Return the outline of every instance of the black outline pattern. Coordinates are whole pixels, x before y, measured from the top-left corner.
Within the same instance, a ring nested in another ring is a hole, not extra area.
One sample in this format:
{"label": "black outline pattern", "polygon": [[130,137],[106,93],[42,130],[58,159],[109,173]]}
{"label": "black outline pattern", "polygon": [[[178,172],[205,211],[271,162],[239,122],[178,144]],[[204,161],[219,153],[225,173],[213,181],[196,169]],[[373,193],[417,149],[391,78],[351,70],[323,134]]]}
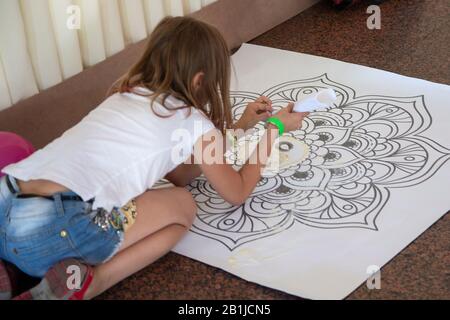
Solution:
{"label": "black outline pattern", "polygon": [[[431,177],[450,157],[450,151],[432,140],[420,135],[431,126],[432,120],[426,107],[423,95],[408,97],[374,96],[357,96],[352,88],[330,80],[326,74],[314,78],[285,82],[261,93],[271,99],[275,106],[296,101],[304,95],[326,88],[334,88],[339,99],[331,110],[313,113],[303,122],[302,129],[289,134],[309,145],[311,151],[307,160],[282,170],[276,175],[263,177],[251,197],[242,206],[234,207],[223,201],[204,178],[199,178],[192,182],[190,189],[196,199],[199,210],[191,231],[222,243],[231,251],[245,243],[271,236],[289,228],[296,222],[318,228],[362,228],[377,230],[376,219],[391,196],[389,188],[400,188],[417,185]],[[248,102],[253,101],[261,95],[256,93],[238,91],[231,94],[234,119],[238,119],[243,112]],[[257,124],[257,129],[263,129],[263,124]]]}

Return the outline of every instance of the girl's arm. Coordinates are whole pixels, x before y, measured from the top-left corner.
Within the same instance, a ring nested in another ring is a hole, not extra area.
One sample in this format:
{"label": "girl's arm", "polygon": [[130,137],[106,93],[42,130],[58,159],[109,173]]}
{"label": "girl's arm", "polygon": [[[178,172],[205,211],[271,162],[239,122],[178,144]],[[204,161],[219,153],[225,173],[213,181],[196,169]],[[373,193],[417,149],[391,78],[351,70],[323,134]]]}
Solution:
{"label": "girl's arm", "polygon": [[[222,161],[210,164],[204,159],[210,150],[223,150],[223,142],[211,137],[217,137],[217,132],[211,131],[206,134],[196,142],[195,150],[201,150],[202,155],[195,154],[196,161],[200,161],[199,165],[202,172],[213,187],[223,199],[233,205],[241,205],[251,194],[259,181],[261,177],[261,170],[270,155],[272,144],[278,136],[278,129],[272,124],[268,124],[267,129],[256,149],[250,157],[246,164],[238,171],[234,170],[231,165],[226,164],[223,154],[217,159],[222,159]],[[284,108],[275,115],[279,119],[283,122],[286,131],[290,131],[299,129],[302,120],[308,113],[292,113],[293,104],[289,104],[288,107]]]}
{"label": "girl's arm", "polygon": [[[272,103],[270,99],[264,96],[262,96],[253,102],[249,103],[240,119],[233,125],[233,129],[243,129],[244,131],[252,127],[260,121],[264,121],[271,115],[272,107]],[[164,177],[176,186],[183,187],[189,184],[194,179],[201,175],[202,171],[199,165],[195,164],[193,155],[185,163],[181,164]]]}
{"label": "girl's arm", "polygon": [[173,184],[178,187],[184,187],[190,183],[190,182],[202,174],[199,165],[193,164],[187,164],[183,163],[178,166],[172,171],[168,173],[165,177],[168,180]]}
{"label": "girl's arm", "polygon": [[196,164],[194,162],[193,156],[191,156],[189,161],[185,161],[187,162],[179,165],[165,176],[165,179],[169,180],[173,184],[178,187],[184,187],[190,183],[194,179],[201,175],[201,168]]}
{"label": "girl's arm", "polygon": [[[210,183],[220,196],[233,205],[240,205],[246,200],[253,190],[261,177],[260,172],[261,172],[262,164],[266,162],[271,150],[272,145],[278,134],[278,129],[274,126],[270,124],[257,148],[262,150],[266,150],[266,152],[259,153],[262,157],[258,157],[258,150],[257,150],[250,156],[257,160],[250,163],[250,158],[247,162],[239,171],[235,171],[232,166],[226,163],[225,159],[220,163],[207,164],[204,160],[199,166],[205,176]],[[210,148],[216,148],[216,150],[221,150],[222,146],[214,141],[209,143],[210,138],[207,133],[205,140],[201,149]]]}

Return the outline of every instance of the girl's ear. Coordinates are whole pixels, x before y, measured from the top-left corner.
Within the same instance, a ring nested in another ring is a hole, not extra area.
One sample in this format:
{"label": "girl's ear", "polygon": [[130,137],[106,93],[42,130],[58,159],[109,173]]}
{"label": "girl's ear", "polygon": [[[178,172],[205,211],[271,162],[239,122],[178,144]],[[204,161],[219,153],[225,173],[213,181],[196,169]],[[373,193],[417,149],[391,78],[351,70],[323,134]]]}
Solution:
{"label": "girl's ear", "polygon": [[195,74],[192,80],[192,85],[195,90],[197,90],[201,88],[203,83],[204,76],[204,72],[199,72]]}

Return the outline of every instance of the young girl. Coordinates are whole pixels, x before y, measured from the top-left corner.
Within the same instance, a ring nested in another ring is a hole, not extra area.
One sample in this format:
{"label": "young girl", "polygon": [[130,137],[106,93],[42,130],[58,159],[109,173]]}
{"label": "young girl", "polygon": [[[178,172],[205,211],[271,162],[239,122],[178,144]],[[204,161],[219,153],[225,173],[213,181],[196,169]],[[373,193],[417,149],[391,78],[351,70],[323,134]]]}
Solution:
{"label": "young girl", "polygon": [[[90,299],[158,259],[170,250],[190,228],[196,213],[196,205],[190,193],[182,187],[202,173],[221,196],[233,205],[241,205],[252,192],[260,178],[261,169],[279,132],[298,129],[305,114],[292,113],[292,105],[285,107],[268,120],[272,112],[271,101],[263,96],[248,105],[240,120],[232,125],[229,97],[230,61],[228,48],[221,34],[213,27],[188,17],[165,18],[152,33],[143,56],[117,84],[114,92],[78,124],[48,145],[28,158],[3,170],[8,175],[0,179],[0,279],[7,279],[2,272],[1,260],[9,261],[31,276],[43,278],[39,285],[18,297],[22,299]],[[247,129],[266,119],[267,130],[251,160],[237,172],[224,161],[199,161],[198,154],[210,149],[218,150],[222,149],[225,129],[236,128]],[[179,147],[180,142],[173,139],[172,134],[180,129],[190,133],[190,139],[183,139],[181,148],[190,151],[182,157],[174,157],[174,149]],[[149,190],[158,180],[165,177],[176,187]],[[7,296],[8,286],[3,284],[3,297]]]}

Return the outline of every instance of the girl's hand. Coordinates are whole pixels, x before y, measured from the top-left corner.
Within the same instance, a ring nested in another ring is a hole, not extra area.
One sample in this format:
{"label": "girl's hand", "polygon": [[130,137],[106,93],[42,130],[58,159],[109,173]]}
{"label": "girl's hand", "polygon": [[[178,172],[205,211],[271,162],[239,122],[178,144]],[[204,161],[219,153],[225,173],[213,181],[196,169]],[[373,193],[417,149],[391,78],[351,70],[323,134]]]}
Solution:
{"label": "girl's hand", "polygon": [[264,121],[272,115],[272,101],[268,98],[264,96],[260,97],[253,102],[249,103],[246,108],[240,119],[232,126],[236,129],[242,129],[246,130],[251,128],[255,126],[259,121]]}
{"label": "girl's hand", "polygon": [[[200,168],[206,178],[219,195],[226,201],[235,206],[242,205],[252,192],[259,181],[261,177],[261,168],[266,163],[271,151],[274,142],[279,134],[274,130],[267,130],[255,150],[246,163],[239,171],[235,171],[233,167],[226,163],[223,155],[220,156],[219,163],[212,161],[213,162],[202,161],[202,154],[206,155],[210,155],[212,150],[223,150],[223,137],[221,132],[216,129],[210,131],[199,138],[194,149],[194,153],[199,163]],[[260,97],[261,100],[250,103],[240,120],[247,126],[253,124],[270,116],[271,107],[271,102],[264,103],[264,97]],[[293,104],[290,104],[276,113],[279,120],[283,122],[286,131],[290,131],[300,129],[303,118],[309,113],[298,113],[292,112]],[[264,114],[262,115],[256,111],[262,110]],[[276,125],[268,124],[274,127],[270,129],[276,129]],[[254,162],[250,160],[257,160]]]}
{"label": "girl's hand", "polygon": [[300,129],[302,125],[302,121],[305,117],[309,115],[309,112],[293,112],[293,108],[294,104],[293,103],[289,103],[285,108],[283,108],[275,114],[274,113],[274,117],[276,117],[283,123],[285,128],[285,132],[292,131]]}

